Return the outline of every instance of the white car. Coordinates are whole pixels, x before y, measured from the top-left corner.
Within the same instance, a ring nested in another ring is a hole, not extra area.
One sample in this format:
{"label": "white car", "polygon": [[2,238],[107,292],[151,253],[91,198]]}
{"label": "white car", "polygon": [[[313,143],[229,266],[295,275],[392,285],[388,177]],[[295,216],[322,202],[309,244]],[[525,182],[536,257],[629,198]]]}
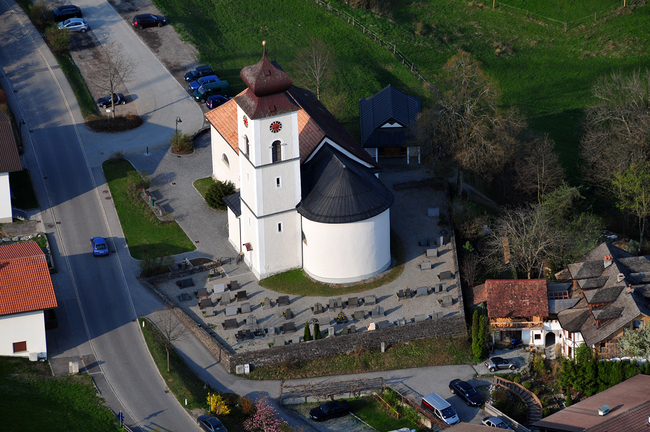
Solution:
{"label": "white car", "polygon": [[513,431],[503,420],[497,417],[486,417],[482,420],[482,424],[487,426],[494,427],[500,429],[506,430]]}
{"label": "white car", "polygon": [[87,22],[82,18],[71,18],[59,23],[59,28],[70,31],[76,31],[84,33],[89,29]]}

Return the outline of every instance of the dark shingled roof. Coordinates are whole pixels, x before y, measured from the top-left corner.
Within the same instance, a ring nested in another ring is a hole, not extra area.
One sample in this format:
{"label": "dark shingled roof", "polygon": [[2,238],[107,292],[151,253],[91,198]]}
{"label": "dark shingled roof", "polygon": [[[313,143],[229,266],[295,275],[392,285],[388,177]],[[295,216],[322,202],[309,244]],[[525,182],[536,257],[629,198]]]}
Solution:
{"label": "dark shingled roof", "polygon": [[635,256],[637,257],[622,258],[618,261],[625,266],[633,273],[650,273],[650,256]]}
{"label": "dark shingled roof", "polygon": [[260,61],[254,65],[246,66],[241,70],[240,75],[247,87],[245,92],[235,97],[236,102],[251,119],[258,119],[288,113],[299,109],[285,93],[292,85],[291,78],[279,67],[268,59],[265,47]]}
{"label": "dark shingled roof", "polygon": [[301,168],[302,190],[302,201],[297,205],[298,212],[308,219],[313,221],[325,223],[348,223],[367,219],[382,213],[391,206],[394,200],[393,194],[380,182],[370,170],[354,161],[329,145],[325,145]]}
{"label": "dark shingled roof", "polygon": [[579,332],[582,326],[591,313],[587,308],[574,308],[561,311],[558,314],[558,320],[562,328],[567,331],[572,332]]}
{"label": "dark shingled roof", "polygon": [[604,264],[603,259],[599,261],[595,261],[581,262],[568,265],[568,269],[573,279],[583,279],[599,277],[602,273],[604,269]]}
{"label": "dark shingled roof", "polygon": [[584,279],[577,280],[578,284],[581,289],[585,290],[603,287],[606,283],[608,281],[608,277],[600,277],[596,278]]}
{"label": "dark shingled roof", "polygon": [[614,287],[596,289],[582,292],[589,305],[605,303],[610,303],[616,300],[624,287],[622,286],[612,286]]}
{"label": "dark shingled roof", "polygon": [[223,200],[226,205],[234,214],[238,218],[241,214],[241,206],[240,191],[233,194],[225,197],[224,196]]}
{"label": "dark shingled roof", "polygon": [[[361,135],[361,143],[364,148],[389,147],[395,147],[402,146],[407,138],[406,133],[408,125],[414,122],[421,111],[421,98],[407,95],[389,85],[373,96],[359,100],[359,108]],[[401,127],[387,128],[380,128],[386,123],[402,125]]]}
{"label": "dark shingled roof", "polygon": [[617,318],[621,316],[624,308],[607,308],[603,309],[596,309],[591,312],[596,320],[607,320]]}
{"label": "dark shingled roof", "polygon": [[548,304],[546,283],[546,279],[533,279],[529,280],[487,280],[485,283],[487,290],[487,301],[488,317],[493,318],[526,317],[536,316],[547,317],[549,313]]}
{"label": "dark shingled roof", "polygon": [[549,314],[554,315],[552,314],[557,314],[562,311],[568,309],[572,308],[574,306],[578,303],[579,299],[575,298],[570,299],[566,299],[550,300],[548,301],[549,305]]}
{"label": "dark shingled roof", "polygon": [[624,250],[617,247],[610,243],[603,242],[594,249],[587,254],[581,261],[592,261],[603,260],[606,255],[612,256],[613,259],[618,260],[622,258],[633,257],[633,255],[629,253]]}
{"label": "dark shingled roof", "polygon": [[9,118],[2,112],[0,112],[0,173],[5,173],[18,171],[22,170],[18,149],[16,144],[12,128]]}

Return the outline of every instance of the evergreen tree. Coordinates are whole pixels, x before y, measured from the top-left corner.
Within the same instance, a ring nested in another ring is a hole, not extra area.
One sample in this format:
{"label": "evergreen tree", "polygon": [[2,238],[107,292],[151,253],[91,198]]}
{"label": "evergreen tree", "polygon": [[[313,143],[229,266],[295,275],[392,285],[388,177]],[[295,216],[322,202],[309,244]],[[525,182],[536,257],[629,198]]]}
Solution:
{"label": "evergreen tree", "polygon": [[569,387],[566,394],[565,403],[566,407],[568,407],[572,405],[572,394],[571,396],[572,389],[573,388]]}
{"label": "evergreen tree", "polygon": [[308,321],[305,323],[304,336],[304,341],[306,342],[311,340],[312,338],[310,330],[309,322]]}
{"label": "evergreen tree", "polygon": [[645,367],[644,375],[650,375],[650,360],[646,360]]}
{"label": "evergreen tree", "polygon": [[479,336],[479,314],[477,310],[475,310],[473,315],[472,322],[472,352],[475,359],[480,359],[481,350],[479,348],[478,342]]}
{"label": "evergreen tree", "polygon": [[625,365],[621,361],[617,362],[613,362],[611,377],[610,383],[610,387],[616,385],[624,381],[625,377]]}
{"label": "evergreen tree", "polygon": [[608,361],[599,361],[598,364],[598,393],[610,387],[612,370],[612,362]]}
{"label": "evergreen tree", "polygon": [[321,339],[321,334],[319,326],[319,323],[315,323],[314,326],[314,339],[317,340]]}
{"label": "evergreen tree", "polygon": [[575,381],[576,375],[575,361],[572,359],[564,357],[562,360],[562,365],[560,373],[559,382],[560,386],[564,389],[568,389],[572,386]]}
{"label": "evergreen tree", "polygon": [[598,364],[599,362],[597,358],[593,357],[586,365],[585,369],[584,390],[587,395],[591,396],[597,393],[599,385],[598,380]]}
{"label": "evergreen tree", "polygon": [[625,379],[628,379],[640,373],[641,372],[639,367],[635,362],[633,363],[631,362],[626,364],[625,371]]}
{"label": "evergreen tree", "polygon": [[480,318],[479,337],[478,337],[480,345],[479,346],[481,355],[480,358],[482,359],[487,357],[487,344],[488,336],[490,332],[490,323],[488,315],[482,315]]}

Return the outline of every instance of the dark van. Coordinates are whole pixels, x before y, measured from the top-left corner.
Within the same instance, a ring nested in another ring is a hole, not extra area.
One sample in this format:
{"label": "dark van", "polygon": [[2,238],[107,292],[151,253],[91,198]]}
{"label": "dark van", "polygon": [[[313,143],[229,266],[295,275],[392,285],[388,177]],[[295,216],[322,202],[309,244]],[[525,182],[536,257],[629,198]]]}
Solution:
{"label": "dark van", "polygon": [[218,81],[201,85],[193,94],[196,101],[201,102],[205,102],[210,96],[217,95],[229,96],[231,92],[230,86],[227,81]]}

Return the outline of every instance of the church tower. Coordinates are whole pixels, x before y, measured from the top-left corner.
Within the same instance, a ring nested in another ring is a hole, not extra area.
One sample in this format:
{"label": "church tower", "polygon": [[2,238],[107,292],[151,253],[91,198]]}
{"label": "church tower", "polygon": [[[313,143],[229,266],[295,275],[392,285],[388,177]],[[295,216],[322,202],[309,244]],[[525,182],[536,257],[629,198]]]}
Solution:
{"label": "church tower", "polygon": [[248,89],[236,97],[239,149],[240,197],[241,201],[240,234],[241,249],[245,260],[257,278],[261,279],[276,273],[302,267],[301,238],[301,217],[295,208],[301,199],[300,164],[298,115],[299,107],[293,103],[286,93],[292,85],[290,77],[268,59],[265,43],[261,60],[256,64],[243,68],[240,75]]}

